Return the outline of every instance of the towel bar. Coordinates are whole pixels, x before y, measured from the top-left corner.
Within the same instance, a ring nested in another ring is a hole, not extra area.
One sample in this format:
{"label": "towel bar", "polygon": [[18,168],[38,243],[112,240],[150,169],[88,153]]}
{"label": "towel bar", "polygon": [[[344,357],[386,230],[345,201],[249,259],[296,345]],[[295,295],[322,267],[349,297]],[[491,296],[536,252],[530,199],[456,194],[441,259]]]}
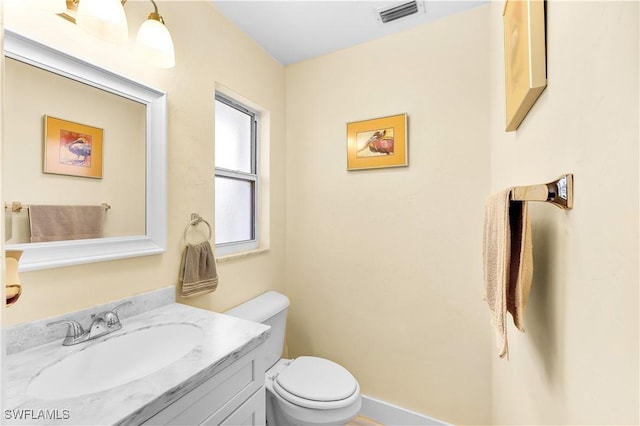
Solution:
{"label": "towel bar", "polygon": [[198,214],[196,213],[192,213],[191,216],[191,220],[186,226],[184,230],[184,241],[187,242],[187,233],[191,226],[196,226],[201,223],[204,223],[208,228],[209,234],[207,240],[208,241],[211,239],[212,235],[212,229],[210,224]]}
{"label": "towel bar", "polygon": [[573,174],[565,174],[554,181],[544,184],[514,187],[512,193],[512,200],[517,201],[538,201],[549,202],[563,209],[572,209],[573,205]]}
{"label": "towel bar", "polygon": [[[25,205],[20,202],[15,201],[10,203],[6,201],[5,206],[4,205],[5,210],[10,209],[10,211],[16,213],[16,212],[20,212],[24,209],[28,209],[30,205]],[[100,204],[104,207],[105,211],[111,209],[111,206],[107,203],[102,203]]]}

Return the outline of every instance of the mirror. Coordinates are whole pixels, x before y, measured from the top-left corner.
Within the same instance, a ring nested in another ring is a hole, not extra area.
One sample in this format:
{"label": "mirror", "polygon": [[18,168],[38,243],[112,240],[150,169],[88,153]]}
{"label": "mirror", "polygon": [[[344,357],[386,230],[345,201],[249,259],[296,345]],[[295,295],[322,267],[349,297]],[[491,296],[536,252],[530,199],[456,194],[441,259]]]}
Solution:
{"label": "mirror", "polygon": [[[34,242],[139,235],[146,234],[145,218],[146,206],[145,193],[146,153],[146,105],[17,60],[5,57],[4,70],[5,83],[3,97],[4,104],[3,129],[4,143],[1,151],[6,161],[2,164],[3,184],[2,199],[10,205],[5,220],[5,244],[21,244]],[[82,220],[71,220],[80,210],[83,214]],[[63,220],[47,220],[53,214],[62,216]]]}
{"label": "mirror", "polygon": [[[5,223],[8,239],[6,249],[23,251],[19,271],[26,271],[162,253],[166,247],[166,94],[68,55],[5,29],[4,35],[5,75],[3,149],[3,203],[5,207]],[[104,214],[102,238],[73,239],[51,242],[29,242],[29,220],[26,210],[29,204],[68,205],[99,205],[104,202],[110,207]],[[58,117],[69,126],[79,125],[82,132],[101,142],[92,144],[89,162],[81,154],[71,157],[76,167],[82,161],[82,168],[47,170],[50,142],[44,143],[44,129],[55,128]],[[14,201],[23,204],[23,210],[13,212],[11,206]],[[7,103],[20,98],[21,93],[28,100],[14,105]],[[78,175],[75,171],[87,169],[95,175]],[[102,150],[100,157],[94,155],[97,146]],[[17,74],[21,81],[8,81]],[[35,79],[26,85],[23,80],[31,77]],[[28,120],[21,118],[10,114],[23,114]],[[86,105],[75,105],[87,99]]]}

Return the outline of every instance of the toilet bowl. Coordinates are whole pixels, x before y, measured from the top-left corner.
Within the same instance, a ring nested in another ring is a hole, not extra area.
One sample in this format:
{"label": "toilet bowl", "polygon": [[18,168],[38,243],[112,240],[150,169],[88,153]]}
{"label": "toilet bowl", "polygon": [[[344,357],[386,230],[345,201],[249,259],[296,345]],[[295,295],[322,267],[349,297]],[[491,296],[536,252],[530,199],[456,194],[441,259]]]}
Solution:
{"label": "toilet bowl", "polygon": [[361,408],[361,401],[359,385],[355,378],[345,369],[337,363],[321,358],[305,356],[291,360],[281,359],[266,372],[267,404],[267,424],[275,425],[343,425],[356,416]]}
{"label": "toilet bowl", "polygon": [[357,415],[361,407],[360,385],[350,372],[335,362],[320,357],[302,356],[291,360],[281,358],[284,341],[286,318],[289,301],[287,297],[271,290],[225,313],[237,317],[266,324],[271,326],[271,336],[266,343],[267,347],[265,381],[267,422],[268,426],[313,425],[344,425]]}

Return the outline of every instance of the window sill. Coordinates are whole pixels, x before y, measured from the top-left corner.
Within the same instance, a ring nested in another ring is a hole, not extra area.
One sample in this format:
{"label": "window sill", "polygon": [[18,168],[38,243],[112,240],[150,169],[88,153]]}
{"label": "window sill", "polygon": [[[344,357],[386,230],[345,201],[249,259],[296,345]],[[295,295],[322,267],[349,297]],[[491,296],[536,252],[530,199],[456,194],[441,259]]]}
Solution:
{"label": "window sill", "polygon": [[217,264],[221,264],[231,262],[238,260],[263,254],[268,252],[270,248],[263,248],[261,249],[256,249],[239,253],[230,254],[219,257],[215,260]]}

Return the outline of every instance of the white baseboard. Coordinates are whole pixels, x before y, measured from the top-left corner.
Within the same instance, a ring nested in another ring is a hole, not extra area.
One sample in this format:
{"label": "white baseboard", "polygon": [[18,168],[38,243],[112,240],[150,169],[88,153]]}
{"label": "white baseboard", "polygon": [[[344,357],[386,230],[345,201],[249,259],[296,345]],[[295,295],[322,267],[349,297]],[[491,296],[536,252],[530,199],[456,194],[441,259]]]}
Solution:
{"label": "white baseboard", "polygon": [[360,415],[367,417],[386,426],[412,426],[423,425],[452,426],[445,422],[437,420],[419,413],[413,412],[386,402],[370,397],[362,395],[362,406],[360,411]]}

